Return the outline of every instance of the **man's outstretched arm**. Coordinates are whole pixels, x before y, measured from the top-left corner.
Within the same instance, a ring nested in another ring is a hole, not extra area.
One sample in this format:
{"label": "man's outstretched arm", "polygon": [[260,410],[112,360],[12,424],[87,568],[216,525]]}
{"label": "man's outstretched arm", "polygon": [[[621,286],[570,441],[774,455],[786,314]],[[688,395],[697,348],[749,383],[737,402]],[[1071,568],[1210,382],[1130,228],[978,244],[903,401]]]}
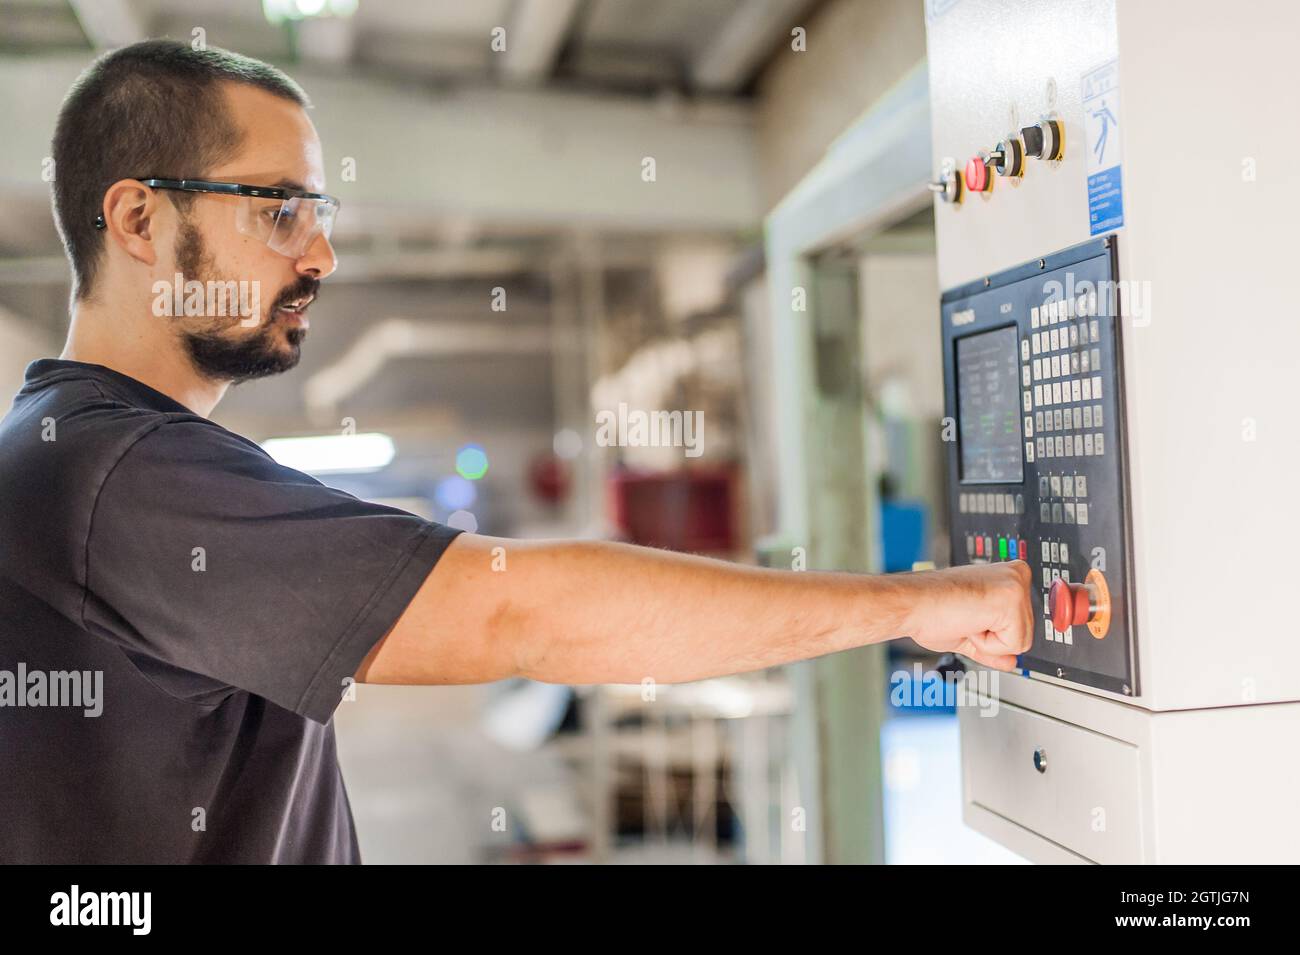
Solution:
{"label": "man's outstretched arm", "polygon": [[400,619],[363,662],[356,675],[359,682],[397,684],[478,683],[513,677],[563,684],[638,683],[648,677],[660,683],[677,683],[765,668],[906,635],[932,650],[955,650],[989,666],[1008,670],[1033,639],[1028,566],[1020,561],[884,576],[770,570],[612,542],[511,540],[464,534],[453,541]]}

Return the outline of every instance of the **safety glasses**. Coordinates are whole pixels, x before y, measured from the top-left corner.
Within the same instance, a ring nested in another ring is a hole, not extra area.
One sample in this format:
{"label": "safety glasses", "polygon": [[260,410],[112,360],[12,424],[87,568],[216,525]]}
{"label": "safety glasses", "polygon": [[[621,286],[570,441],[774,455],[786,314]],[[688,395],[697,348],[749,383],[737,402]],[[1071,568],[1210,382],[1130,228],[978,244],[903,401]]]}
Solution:
{"label": "safety glasses", "polygon": [[177,180],[145,177],[141,182],[153,188],[228,196],[237,201],[236,224],[238,231],[263,241],[277,253],[296,259],[305,254],[317,237],[323,235],[328,241],[341,202],[332,196],[273,186],[258,186],[236,183],[199,180]]}

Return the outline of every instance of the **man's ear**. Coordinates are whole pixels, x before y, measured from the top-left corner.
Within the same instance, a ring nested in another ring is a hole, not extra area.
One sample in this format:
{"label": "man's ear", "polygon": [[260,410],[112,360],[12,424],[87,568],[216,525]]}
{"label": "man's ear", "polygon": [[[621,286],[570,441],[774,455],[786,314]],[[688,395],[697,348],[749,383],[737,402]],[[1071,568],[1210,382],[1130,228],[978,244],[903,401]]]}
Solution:
{"label": "man's ear", "polygon": [[160,201],[157,193],[136,180],[124,179],[115,183],[106,191],[102,208],[102,214],[108,239],[140,263],[151,266],[157,263],[156,234],[156,216],[159,211]]}

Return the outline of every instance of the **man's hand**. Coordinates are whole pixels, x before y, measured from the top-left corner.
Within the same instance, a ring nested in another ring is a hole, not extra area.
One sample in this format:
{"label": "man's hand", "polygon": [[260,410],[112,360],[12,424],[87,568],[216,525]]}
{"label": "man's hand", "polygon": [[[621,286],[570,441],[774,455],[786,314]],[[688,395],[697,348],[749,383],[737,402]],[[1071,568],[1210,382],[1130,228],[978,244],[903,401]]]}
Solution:
{"label": "man's hand", "polygon": [[912,617],[911,637],[920,645],[936,652],[958,652],[983,665],[1002,670],[1014,670],[1016,655],[1028,651],[1033,641],[1033,616],[1029,589],[1032,578],[1030,567],[1018,560],[960,567],[913,575],[922,594]]}

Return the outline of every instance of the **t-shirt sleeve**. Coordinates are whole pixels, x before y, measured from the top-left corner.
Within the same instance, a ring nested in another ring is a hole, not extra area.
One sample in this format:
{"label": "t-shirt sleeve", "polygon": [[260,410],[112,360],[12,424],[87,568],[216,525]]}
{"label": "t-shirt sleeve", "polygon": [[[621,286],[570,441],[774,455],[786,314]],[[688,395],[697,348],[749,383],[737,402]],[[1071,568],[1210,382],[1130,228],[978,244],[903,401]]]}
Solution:
{"label": "t-shirt sleeve", "polygon": [[366,502],[274,461],[259,446],[209,421],[168,420],[135,439],[103,479],[93,508],[86,546],[84,626],[135,653],[257,695],[319,723],[326,723],[363,658],[395,623],[458,531],[395,508]]}

